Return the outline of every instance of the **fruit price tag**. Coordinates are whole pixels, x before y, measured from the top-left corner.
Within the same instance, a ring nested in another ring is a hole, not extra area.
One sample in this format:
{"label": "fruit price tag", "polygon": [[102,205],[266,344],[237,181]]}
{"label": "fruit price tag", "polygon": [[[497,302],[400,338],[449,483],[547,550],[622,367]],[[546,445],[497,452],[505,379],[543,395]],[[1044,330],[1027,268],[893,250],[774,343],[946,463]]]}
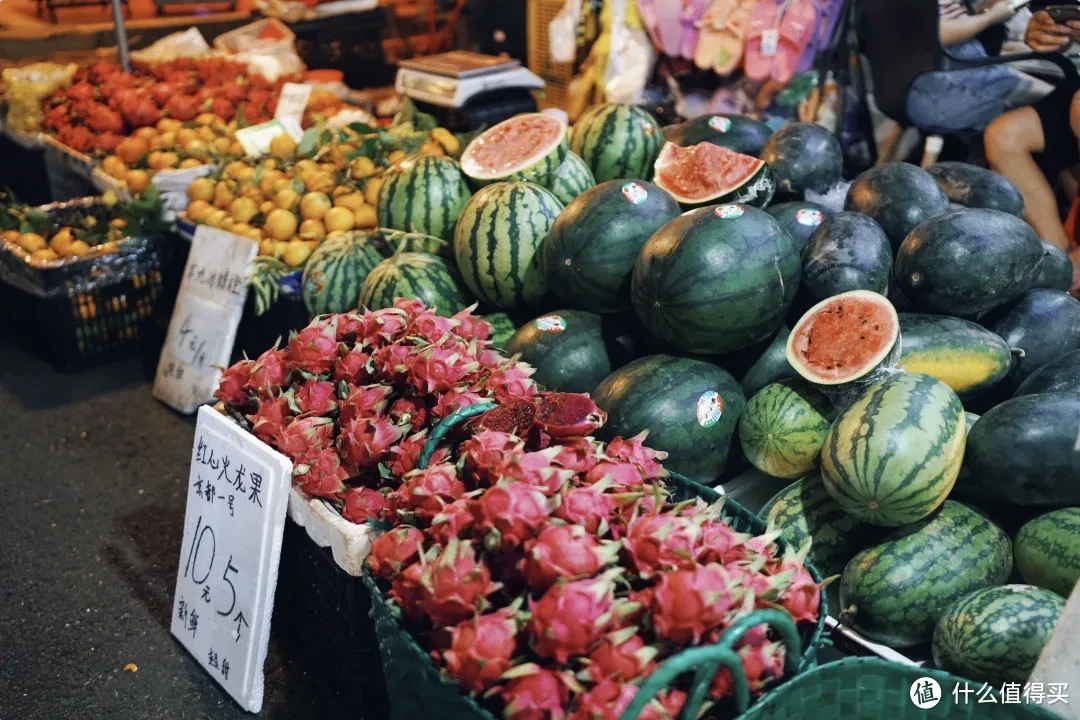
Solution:
{"label": "fruit price tag", "polygon": [[775,55],[777,51],[779,36],[779,31],[776,29],[768,29],[761,32],[760,43],[760,55],[763,57],[771,57]]}
{"label": "fruit price tag", "polygon": [[269,153],[270,141],[275,137],[283,133],[288,133],[298,144],[303,135],[303,130],[298,119],[293,117],[282,117],[260,124],[237,130],[235,136],[242,146],[249,157],[259,157]]}
{"label": "fruit price tag", "polygon": [[189,476],[187,503],[170,631],[214,679],[245,709],[259,713],[263,699],[265,663],[291,475],[291,461],[206,405],[199,412]]}
{"label": "fruit price tag", "polygon": [[309,97],[313,89],[311,84],[285,83],[281,89],[275,113],[275,119],[293,118],[299,123],[302,118]]}
{"label": "fruit price tag", "polygon": [[182,413],[191,414],[202,404],[211,401],[223,368],[228,365],[247,294],[250,270],[258,249],[258,243],[251,239],[200,224],[196,230],[163,349],[159,361],[153,389],[154,396]]}
{"label": "fruit price tag", "polygon": [[177,212],[183,211],[189,203],[187,188],[195,179],[211,174],[217,167],[213,165],[204,165],[196,167],[181,169],[160,171],[156,173],[152,179],[152,184],[157,188],[164,207],[166,221],[172,220]]}

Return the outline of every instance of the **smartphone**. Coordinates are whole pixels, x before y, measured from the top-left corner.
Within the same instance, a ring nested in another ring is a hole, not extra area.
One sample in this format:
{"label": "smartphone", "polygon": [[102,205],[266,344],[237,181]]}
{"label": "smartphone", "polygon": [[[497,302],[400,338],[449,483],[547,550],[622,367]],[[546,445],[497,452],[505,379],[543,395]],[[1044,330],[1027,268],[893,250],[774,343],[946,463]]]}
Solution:
{"label": "smartphone", "polygon": [[1076,5],[1055,5],[1046,7],[1046,11],[1055,23],[1063,24],[1068,21],[1080,21],[1080,6]]}

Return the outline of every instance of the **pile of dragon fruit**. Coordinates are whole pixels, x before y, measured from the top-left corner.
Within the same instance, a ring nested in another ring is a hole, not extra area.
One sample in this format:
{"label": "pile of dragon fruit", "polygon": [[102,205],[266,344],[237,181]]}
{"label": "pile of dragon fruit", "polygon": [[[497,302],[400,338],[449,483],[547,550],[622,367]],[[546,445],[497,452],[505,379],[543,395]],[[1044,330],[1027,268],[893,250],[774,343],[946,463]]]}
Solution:
{"label": "pile of dragon fruit", "polygon": [[[629,706],[640,684],[662,661],[689,646],[716,642],[727,627],[756,608],[785,609],[797,624],[817,621],[821,587],[803,565],[808,548],[780,552],[775,531],[757,537],[737,532],[721,518],[722,502],[674,501],[662,463],[667,454],[646,447],[645,434],[604,444],[591,437],[607,417],[585,394],[545,392],[530,379],[532,368],[489,347],[490,326],[467,310],[447,319],[414,301],[399,300],[393,309],[319,317],[279,348],[225,370],[217,395],[232,416],[294,461],[294,483],[309,495],[335,501],[346,519],[392,527],[374,541],[367,565],[397,605],[406,624],[447,675],[486,706],[506,718],[616,719]],[[752,628],[736,646],[752,691],[759,694],[784,674],[784,647],[764,625]],[[414,469],[431,428],[454,411],[481,402],[498,405],[456,426],[423,469]],[[674,687],[659,694],[639,717],[648,720],[677,717],[688,695]],[[722,668],[711,681],[710,698],[719,702],[731,694],[731,673]]]}

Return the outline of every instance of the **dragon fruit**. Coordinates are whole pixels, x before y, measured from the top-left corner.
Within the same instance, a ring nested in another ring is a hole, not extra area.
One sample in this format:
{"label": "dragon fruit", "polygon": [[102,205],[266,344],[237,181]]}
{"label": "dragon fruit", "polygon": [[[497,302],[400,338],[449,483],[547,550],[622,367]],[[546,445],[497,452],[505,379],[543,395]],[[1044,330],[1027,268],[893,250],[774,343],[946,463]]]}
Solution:
{"label": "dragon fruit", "polygon": [[[754,695],[759,694],[772,682],[783,677],[785,662],[785,648],[781,642],[767,642],[760,645],[743,645],[736,650],[741,658],[749,689]],[[718,700],[732,694],[732,683],[731,674],[727,667],[722,667],[713,678],[709,692],[710,696]]]}
{"label": "dragon fruit", "polygon": [[338,320],[336,336],[336,341],[350,345],[355,344],[357,340],[362,338],[366,333],[367,325],[365,317],[355,312],[342,313],[337,316]]}
{"label": "dragon fruit", "polygon": [[677,570],[661,574],[653,592],[652,615],[654,629],[658,637],[683,644],[698,644],[707,632],[727,622],[732,610],[736,609],[743,599],[742,590],[732,579],[723,566],[714,563],[687,570]]}
{"label": "dragon fruit", "polygon": [[404,344],[395,344],[381,346],[372,353],[371,360],[376,376],[382,380],[398,387],[403,387],[408,380],[409,365],[412,355],[412,348]]}
{"label": "dragon fruit", "polygon": [[246,388],[262,394],[268,394],[286,385],[289,379],[290,371],[287,361],[287,350],[279,350],[275,347],[262,353],[253,364]]}
{"label": "dragon fruit", "polygon": [[725,566],[733,580],[738,583],[759,607],[766,607],[778,600],[783,592],[788,589],[794,572],[786,572],[776,575],[768,575],[761,572],[764,563],[760,560],[755,563],[739,562],[729,563]]}
{"label": "dragon fruit", "polygon": [[536,407],[533,402],[526,400],[510,400],[501,402],[498,406],[486,412],[477,419],[477,427],[483,430],[488,430],[511,434],[520,437],[525,437],[534,424]]}
{"label": "dragon fruit", "polygon": [[534,649],[539,655],[566,664],[571,656],[586,654],[601,638],[611,625],[614,617],[614,579],[622,572],[619,567],[591,579],[572,581],[560,580],[550,587],[538,601],[529,600],[529,608],[532,614],[529,623]]}
{"label": "dragon fruit", "polygon": [[414,470],[405,477],[401,486],[397,491],[401,509],[407,509],[429,519],[441,512],[448,504],[461,497],[466,492],[463,483],[458,479],[456,466],[449,463],[443,463],[420,470]]}
{"label": "dragon fruit", "polygon": [[610,458],[632,463],[639,469],[646,479],[657,479],[669,476],[668,470],[664,469],[660,462],[668,457],[668,453],[646,447],[644,443],[648,435],[648,429],[627,440],[620,437],[611,440],[606,449],[606,453]]}
{"label": "dragon fruit", "polygon": [[469,389],[455,388],[444,394],[436,394],[437,400],[431,410],[433,416],[442,419],[459,410],[485,401],[484,397],[478,393]]}
{"label": "dragon fruit", "polygon": [[500,692],[506,703],[503,713],[504,720],[562,720],[565,716],[565,707],[570,697],[569,679],[567,675],[529,663],[514,668],[504,674],[502,678],[511,680],[505,689]]}
{"label": "dragon fruit", "polygon": [[418,337],[432,344],[438,344],[451,334],[458,323],[451,318],[438,315],[432,310],[422,310],[409,321],[406,332],[410,336]]}
{"label": "dragon fruit", "polygon": [[725,523],[717,521],[718,522],[707,522],[702,526],[703,535],[701,544],[698,550],[697,560],[702,563],[719,563],[724,564],[742,556],[742,551],[737,549],[753,536],[747,534],[739,533]]}
{"label": "dragon fruit", "polygon": [[340,405],[339,422],[342,428],[355,419],[366,417],[376,417],[382,414],[386,406],[387,400],[393,389],[387,385],[376,384],[352,388]]}
{"label": "dragon fruit", "polygon": [[345,489],[344,482],[349,478],[349,474],[342,465],[340,456],[334,448],[310,449],[295,460],[292,473],[293,483],[307,495],[313,497],[334,498]]}
{"label": "dragon fruit", "polygon": [[390,503],[384,494],[366,487],[353,487],[344,491],[341,495],[343,501],[342,516],[347,520],[354,523],[364,523],[367,519],[384,520],[390,511]]}
{"label": "dragon fruit", "polygon": [[337,408],[337,398],[334,383],[327,381],[319,381],[315,379],[309,379],[295,391],[295,400],[301,414],[312,414],[322,416],[328,415]]}
{"label": "dragon fruit", "polygon": [[390,448],[400,440],[405,431],[385,418],[376,418],[360,417],[343,426],[339,440],[341,453],[346,462],[360,469],[375,467],[389,455]]}
{"label": "dragon fruit", "polygon": [[476,340],[482,342],[488,340],[492,334],[491,325],[481,317],[471,314],[476,307],[476,304],[453,315],[451,319],[457,322],[452,331],[456,336],[466,341]]}
{"label": "dragon fruit", "polygon": [[[416,464],[428,438],[428,430],[425,429],[406,438],[400,443],[390,449],[390,458],[387,462],[387,468],[394,476],[400,478],[415,469]],[[447,447],[438,447],[429,461],[429,465],[437,464],[445,461],[450,453]]]}
{"label": "dragon fruit", "polygon": [[638,632],[639,628],[631,626],[607,634],[589,656],[588,675],[594,682],[599,683],[606,679],[629,681],[641,676],[650,674],[654,667],[654,661],[659,651],[656,647],[647,646]]}
{"label": "dragon fruit", "polygon": [[605,492],[609,484],[604,482],[580,487],[571,487],[564,489],[560,504],[554,512],[555,517],[582,526],[590,533],[598,535],[606,534],[609,521],[618,506],[616,497]]}
{"label": "dragon fruit", "polygon": [[637,466],[628,462],[616,462],[608,460],[602,460],[589,470],[586,476],[586,483],[591,484],[607,479],[613,487],[626,489],[638,489],[643,485],[644,479]]}
{"label": "dragon fruit", "polygon": [[450,540],[437,557],[427,565],[420,579],[420,584],[423,589],[419,602],[424,612],[437,627],[455,625],[483,611],[487,606],[487,597],[498,590],[500,586],[492,581],[489,569],[483,562],[478,561],[471,542],[454,538]]}
{"label": "dragon fruit", "polygon": [[422,555],[420,560],[407,566],[405,570],[393,576],[391,589],[388,595],[395,600],[408,618],[415,620],[419,620],[424,617],[424,611],[421,605],[426,593],[422,580],[428,568],[428,563],[424,562]]}
{"label": "dragon fruit", "polygon": [[558,498],[549,499],[540,490],[521,482],[502,482],[491,487],[479,497],[474,506],[476,522],[475,532],[484,537],[485,546],[491,549],[500,547],[504,549],[516,548],[534,536],[557,504]]}
{"label": "dragon fruit", "polygon": [[423,302],[416,298],[411,298],[400,297],[396,298],[392,306],[393,307],[404,312],[407,318],[411,319],[425,312],[427,309]]}
{"label": "dragon fruit", "polygon": [[254,415],[249,415],[248,419],[252,422],[252,432],[262,441],[274,447],[278,447],[283,428],[293,420],[292,412],[287,397],[279,396],[271,399],[267,399],[260,403]]}
{"label": "dragon fruit", "polygon": [[787,588],[780,595],[779,603],[792,617],[795,622],[814,621],[818,619],[821,591],[830,582],[831,578],[817,584],[805,566],[805,559],[811,546],[807,543],[802,549],[796,552],[790,546],[773,573],[779,578],[782,574],[791,573]]}
{"label": "dragon fruit", "polygon": [[490,477],[496,482],[507,479],[520,481],[538,489],[549,497],[557,494],[570,478],[574,477],[574,471],[563,469],[553,465],[553,460],[559,453],[559,447],[552,447],[545,450],[523,454],[513,453],[506,454],[501,463],[491,470]]}
{"label": "dragon fruit", "polygon": [[735,550],[742,555],[740,559],[753,562],[762,558],[770,564],[776,561],[776,553],[778,548],[775,542],[781,535],[781,530],[772,529],[762,535],[751,537]]}
{"label": "dragon fruit", "polygon": [[507,456],[520,454],[524,446],[524,441],[517,437],[508,433],[489,430],[483,430],[462,443],[459,449],[459,455],[464,458],[466,471],[482,485],[490,484],[491,472],[500,465]]}
{"label": "dragon fruit", "polygon": [[337,328],[337,316],[328,316],[328,318],[316,318],[305,328],[291,337],[287,347],[289,363],[294,368],[312,374],[328,374],[338,356],[339,350],[336,336]]}
{"label": "dragon fruit", "polygon": [[[569,720],[619,720],[625,711],[634,700],[639,688],[631,684],[622,684],[613,679],[605,679],[577,699],[577,709],[569,716]],[[638,716],[638,720],[675,720],[686,701],[686,694],[678,690],[669,690],[658,694],[653,700],[649,702]]]}
{"label": "dragon fruit", "polygon": [[459,537],[463,531],[471,527],[475,521],[473,507],[474,501],[467,497],[462,497],[450,503],[431,519],[431,523],[428,529],[428,533],[435,542],[442,544],[448,543],[450,539]]}
{"label": "dragon fruit", "polygon": [[553,461],[558,465],[572,471],[576,474],[585,474],[594,467],[603,457],[600,444],[586,437],[564,439],[556,446],[558,450]]}
{"label": "dragon fruit", "polygon": [[356,346],[351,349],[341,353],[334,363],[331,376],[334,381],[347,383],[351,385],[362,385],[370,382],[374,370],[371,355],[363,350],[360,346]]}
{"label": "dragon fruit", "polygon": [[642,578],[647,579],[663,570],[676,569],[692,569],[695,565],[695,556],[698,552],[702,537],[701,524],[693,519],[663,514],[647,514],[641,516],[632,523],[623,542],[634,565]]}
{"label": "dragon fruit", "polygon": [[636,624],[640,625],[645,623],[653,602],[654,586],[650,586],[631,591],[626,597],[622,611],[617,615],[615,627],[620,628],[628,627]]}
{"label": "dragon fruit", "polygon": [[428,411],[422,398],[411,395],[397,399],[391,406],[388,412],[391,419],[397,424],[408,423],[414,432],[422,428],[426,423]]}
{"label": "dragon fruit", "polygon": [[280,451],[294,461],[310,449],[323,449],[333,446],[333,436],[334,424],[332,418],[316,416],[305,416],[297,418],[282,427],[278,437],[277,446]]}
{"label": "dragon fruit", "polygon": [[584,579],[592,577],[605,567],[616,562],[621,548],[620,543],[599,541],[582,526],[548,524],[543,526],[537,537],[525,544],[525,558],[522,564],[522,571],[531,589],[538,591],[545,590],[561,577],[570,580]]}
{"label": "dragon fruit", "polygon": [[512,609],[502,608],[490,614],[481,615],[458,624],[450,630],[450,648],[441,654],[449,673],[464,688],[472,692],[483,692],[497,683],[501,675],[511,668],[511,660],[517,649],[518,622]]}
{"label": "dragon fruit", "polygon": [[417,390],[423,393],[446,393],[463,383],[467,384],[479,367],[477,362],[462,354],[458,349],[440,346],[431,346],[412,356],[409,362],[408,367],[413,383]]}
{"label": "dragon fruit", "polygon": [[424,538],[423,532],[414,527],[401,525],[380,535],[373,543],[367,562],[373,574],[383,579],[389,579],[400,573],[402,569],[411,565],[419,560]]}
{"label": "dragon fruit", "polygon": [[364,341],[366,345],[376,348],[380,348],[395,342],[403,336],[407,327],[408,317],[406,313],[397,308],[386,308],[364,314],[365,328]]}
{"label": "dragon fruit", "polygon": [[255,362],[245,359],[237,362],[223,371],[218,387],[213,396],[218,400],[232,406],[243,407],[249,403],[248,387]]}
{"label": "dragon fruit", "polygon": [[500,365],[493,370],[488,377],[487,386],[493,393],[495,399],[500,403],[506,403],[511,400],[533,400],[539,393],[536,383],[529,378],[535,373],[535,369],[526,363],[509,361]]}
{"label": "dragon fruit", "polygon": [[596,406],[587,393],[570,393],[554,392],[539,397],[535,422],[542,430],[554,438],[584,437],[598,429],[606,422],[607,414]]}

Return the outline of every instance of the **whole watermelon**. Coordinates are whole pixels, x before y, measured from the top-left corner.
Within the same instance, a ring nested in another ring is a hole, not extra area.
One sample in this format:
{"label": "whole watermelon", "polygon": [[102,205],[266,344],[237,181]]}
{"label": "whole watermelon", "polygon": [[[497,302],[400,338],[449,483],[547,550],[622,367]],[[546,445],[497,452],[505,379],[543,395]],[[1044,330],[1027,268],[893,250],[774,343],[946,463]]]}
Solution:
{"label": "whole watermelon", "polygon": [[1024,213],[1024,200],[1018,189],[1007,179],[993,171],[964,162],[938,162],[928,168],[927,172],[936,180],[950,202],[971,208],[995,209],[1022,218]]}
{"label": "whole watermelon", "polygon": [[419,299],[428,308],[435,307],[438,314],[449,317],[459,312],[472,303],[472,299],[458,277],[455,270],[439,257],[430,253],[401,252],[383,261],[371,271],[364,282],[360,296],[360,306],[370,310],[393,307],[396,298]]}
{"label": "whole watermelon", "polygon": [[722,205],[689,211],[664,225],[649,238],[634,265],[631,293],[634,310],[650,333],[683,351],[701,354],[721,354],[734,352],[767,339],[780,326],[799,286],[799,255],[790,237],[767,212],[743,205]]}
{"label": "whole watermelon", "polygon": [[842,212],[829,217],[812,235],[803,253],[802,270],[802,289],[815,302],[852,290],[868,290],[885,295],[888,289],[893,259],[891,247],[885,233],[875,221],[863,214],[854,212]]}
{"label": "whole watermelon", "polygon": [[993,388],[1007,377],[1013,361],[1012,351],[1005,341],[990,331],[970,321],[954,317],[915,313],[899,313],[902,344],[899,367],[909,372],[922,373],[942,380],[964,399]]}
{"label": "whole watermelon", "polygon": [[740,384],[746,397],[751,397],[767,385],[788,378],[793,378],[798,376],[788,361],[786,353],[787,339],[791,330],[785,325],[781,325],[776,334],[765,347],[742,376]]}
{"label": "whole watermelon", "polygon": [[420,155],[405,160],[384,174],[377,201],[377,217],[381,227],[426,234],[448,240],[452,238],[456,223],[471,194],[468,183],[457,162],[452,159],[440,156]]}
{"label": "whole watermelon", "polygon": [[769,127],[764,123],[742,115],[726,114],[704,115],[681,123],[666,126],[663,130],[664,140],[685,147],[707,142],[740,153],[758,157],[772,133]]}
{"label": "whole watermelon", "polygon": [[895,252],[905,238],[915,227],[925,220],[948,211],[949,201],[933,177],[919,167],[905,163],[887,163],[861,173],[850,186],[845,202],[845,209],[860,212],[869,216],[879,224],[888,237]]}
{"label": "whole watermelon", "polygon": [[1033,519],[1021,527],[1014,538],[1014,557],[1017,568],[1025,581],[1056,593],[1061,597],[1068,598],[1080,579],[1080,507],[1068,507],[1048,512]]}
{"label": "whole watermelon", "polygon": [[619,103],[606,103],[589,108],[573,125],[570,141],[570,149],[584,160],[591,170],[594,178],[598,183],[616,179],[646,179],[650,177],[653,164],[660,150],[663,138],[660,126],[650,114],[638,107]]}
{"label": "whole watermelon", "polygon": [[565,206],[591,187],[595,186],[596,182],[589,168],[585,163],[576,153],[568,152],[565,158],[555,172],[553,178],[546,186]]}
{"label": "whole watermelon", "polygon": [[1046,363],[1030,374],[1019,386],[1014,394],[1016,396],[1054,392],[1080,392],[1080,348],[1066,353],[1057,358]]}
{"label": "whole watermelon", "polygon": [[820,204],[808,201],[791,201],[782,203],[770,205],[765,208],[768,213],[778,220],[781,227],[785,229],[791,237],[798,252],[802,252],[814,231],[828,218],[835,214],[831,210]]}
{"label": "whole watermelon", "polygon": [[740,420],[739,437],[743,452],[752,465],[770,476],[791,479],[800,477],[816,469],[834,410],[829,400],[802,378],[779,381],[764,388],[750,399]]}
{"label": "whole watermelon", "polygon": [[517,322],[504,312],[493,312],[482,315],[484,319],[491,327],[492,332],[490,338],[494,347],[499,350],[503,350],[506,343],[516,331],[517,327]]}
{"label": "whole watermelon", "polygon": [[540,186],[525,182],[492,183],[477,192],[464,207],[454,233],[454,253],[463,280],[473,294],[492,306],[502,309],[519,308],[539,303],[548,292],[541,261],[540,246],[563,207],[554,195]]}
{"label": "whole watermelon", "polygon": [[1023,352],[1017,354],[1014,369],[1008,381],[1018,384],[1028,377],[1033,371],[1071,351],[1080,349],[1080,301],[1065,292],[1038,288],[1027,293],[1008,304],[996,309],[981,320],[982,324],[1000,337],[1010,348],[1017,348]]}
{"label": "whole watermelon", "polygon": [[712,485],[726,469],[738,421],[747,404],[739,386],[725,370],[704,361],[661,355],[651,355],[634,361],[612,373],[597,386],[593,399],[608,415],[607,423],[600,431],[602,439],[609,440],[615,436],[630,437],[647,430],[649,446],[669,453],[664,466],[702,484]]}
{"label": "whole watermelon", "polygon": [[354,231],[323,241],[310,256],[304,268],[301,285],[305,306],[312,315],[346,312],[357,308],[364,278],[384,259],[369,234],[361,231]]}
{"label": "whole watermelon", "polygon": [[777,130],[769,139],[762,150],[761,157],[774,171],[779,193],[801,197],[808,190],[823,194],[834,184],[842,180],[843,152],[835,135],[816,123],[791,123]]}
{"label": "whole watermelon", "polygon": [[633,265],[646,241],[655,231],[680,214],[679,205],[668,193],[648,182],[612,180],[602,183],[586,191],[564,208],[555,221],[543,244],[543,257],[547,283],[554,294],[572,307],[599,313],[621,312],[631,309],[630,290]]}
{"label": "whole watermelon", "polygon": [[1044,254],[1040,272],[1033,286],[1033,289],[1040,288],[1054,289],[1068,292],[1072,285],[1074,268],[1068,255],[1061,249],[1041,239]]}

